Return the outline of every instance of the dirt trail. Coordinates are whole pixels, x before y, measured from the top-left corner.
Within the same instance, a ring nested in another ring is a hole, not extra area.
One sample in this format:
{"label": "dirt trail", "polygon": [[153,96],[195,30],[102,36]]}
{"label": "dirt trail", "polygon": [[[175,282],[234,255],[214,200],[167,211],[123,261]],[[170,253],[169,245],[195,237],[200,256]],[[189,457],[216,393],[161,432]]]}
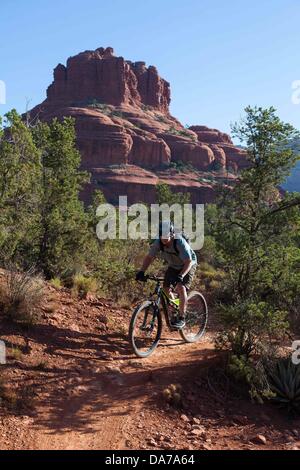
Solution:
{"label": "dirt trail", "polygon": [[[95,298],[84,300],[73,299],[67,290],[57,290],[50,287],[41,322],[27,331],[5,323],[1,324],[1,338],[6,341],[8,352],[8,362],[2,374],[6,392],[5,407],[0,409],[0,449],[150,449],[213,449],[288,448],[300,446],[300,436],[291,427],[291,423],[271,408],[252,405],[246,397],[234,396],[227,389],[228,384],[222,375],[216,375],[222,355],[214,350],[213,340],[214,332],[209,328],[204,340],[195,344],[184,344],[177,333],[170,334],[165,327],[162,342],[151,357],[142,360],[135,357],[129,347],[126,334],[132,309],[116,307],[113,301]],[[162,391],[172,383],[181,383],[183,390],[183,401],[181,409],[170,407],[162,398]],[[260,434],[268,437],[267,443],[255,441]],[[292,426],[299,429],[299,421]]]}
{"label": "dirt trail", "polygon": [[[45,394],[38,404],[32,430],[34,435],[25,440],[24,447],[38,449],[124,449],[130,446],[130,438],[129,429],[134,429],[138,432],[137,425],[140,413],[149,406],[149,400],[158,383],[167,385],[172,382],[172,374],[176,380],[176,366],[180,370],[184,370],[197,360],[195,352],[201,354],[202,350],[212,349],[212,343],[203,343],[195,345],[186,345],[179,339],[162,340],[162,344],[151,357],[143,360],[118,355],[105,366],[95,366],[92,358],[90,363],[86,364],[85,371],[79,368],[76,374],[67,374],[63,382],[50,388],[49,395]],[[174,375],[170,372],[175,367]]]}

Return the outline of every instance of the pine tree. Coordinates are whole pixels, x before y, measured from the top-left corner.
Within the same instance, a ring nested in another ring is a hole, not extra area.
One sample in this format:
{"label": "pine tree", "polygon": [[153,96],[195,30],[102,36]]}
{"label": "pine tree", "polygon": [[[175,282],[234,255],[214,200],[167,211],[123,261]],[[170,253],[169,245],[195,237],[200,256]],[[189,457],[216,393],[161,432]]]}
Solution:
{"label": "pine tree", "polygon": [[226,281],[227,301],[222,316],[227,329],[227,339],[238,354],[248,353],[253,350],[258,338],[262,339],[264,335],[283,331],[284,323],[291,299],[293,275],[298,269],[300,256],[299,248],[295,244],[295,236],[299,228],[300,194],[281,194],[279,188],[299,157],[289,144],[298,133],[291,125],[283,123],[276,115],[274,108],[266,109],[248,107],[245,119],[234,127],[234,133],[247,148],[250,167],[242,172],[234,190],[224,189],[218,204],[219,209],[216,230],[217,246],[222,257],[227,275]]}
{"label": "pine tree", "polygon": [[41,231],[38,250],[38,262],[47,277],[61,275],[77,268],[80,269],[85,263],[85,253],[89,248],[86,243],[89,237],[89,218],[79,197],[79,193],[84,184],[88,181],[88,174],[79,170],[81,160],[80,155],[75,146],[75,135],[74,122],[72,118],[66,118],[61,122],[55,119],[50,123],[39,123],[34,130],[34,138],[37,145],[42,151],[41,161],[42,165],[42,179],[41,183],[42,191],[40,203]]}
{"label": "pine tree", "polygon": [[0,261],[2,265],[13,262],[20,265],[27,265],[32,263],[35,257],[36,241],[39,236],[39,224],[40,220],[38,207],[40,198],[40,180],[42,171],[39,151],[34,142],[30,130],[22,120],[15,110],[6,114],[4,123],[0,127]]}

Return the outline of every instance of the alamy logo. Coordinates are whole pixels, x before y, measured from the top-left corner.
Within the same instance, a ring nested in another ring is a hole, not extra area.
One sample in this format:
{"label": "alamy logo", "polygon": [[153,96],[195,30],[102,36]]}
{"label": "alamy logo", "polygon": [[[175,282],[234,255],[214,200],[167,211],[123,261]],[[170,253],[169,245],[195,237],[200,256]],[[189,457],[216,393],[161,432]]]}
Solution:
{"label": "alamy logo", "polygon": [[291,100],[293,104],[298,105],[300,104],[300,80],[296,80],[292,82],[292,90],[294,90],[294,92],[292,94]]}
{"label": "alamy logo", "polygon": [[294,341],[292,344],[292,348],[294,352],[293,352],[292,356],[292,360],[293,364],[298,365],[300,364],[300,341]]}
{"label": "alamy logo", "polygon": [[4,365],[5,363],[6,365],[6,347],[4,341],[0,340],[0,364]]}
{"label": "alamy logo", "polygon": [[150,206],[140,203],[127,206],[127,196],[119,196],[119,207],[107,203],[98,205],[96,214],[99,219],[96,229],[97,236],[100,240],[111,239],[131,240],[146,239],[154,239],[158,237],[158,230],[160,220],[167,222],[173,221],[175,232],[175,237],[179,236],[182,232],[188,236],[191,249],[199,250],[203,247],[204,241],[204,205],[200,204],[193,205],[191,204],[174,204],[170,205],[166,204],[151,204]]}
{"label": "alamy logo", "polygon": [[0,105],[2,104],[6,104],[6,86],[4,81],[0,80]]}

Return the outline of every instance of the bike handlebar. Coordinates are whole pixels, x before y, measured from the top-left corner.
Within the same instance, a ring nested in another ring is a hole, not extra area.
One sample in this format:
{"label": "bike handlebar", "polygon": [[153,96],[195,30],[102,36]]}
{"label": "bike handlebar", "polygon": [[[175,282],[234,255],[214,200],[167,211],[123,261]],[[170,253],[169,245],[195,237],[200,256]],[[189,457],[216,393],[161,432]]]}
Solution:
{"label": "bike handlebar", "polygon": [[153,280],[157,282],[162,282],[164,281],[164,277],[160,277],[153,275],[144,275],[144,278],[142,279],[135,279],[138,280],[140,282],[147,282],[149,280]]}
{"label": "bike handlebar", "polygon": [[143,281],[141,282],[153,281],[162,282],[164,279],[164,277],[160,277],[148,274],[145,275],[147,276],[145,276]]}
{"label": "bike handlebar", "polygon": [[146,275],[145,278],[147,280],[152,280],[160,282],[164,281],[164,277],[160,277],[153,275]]}

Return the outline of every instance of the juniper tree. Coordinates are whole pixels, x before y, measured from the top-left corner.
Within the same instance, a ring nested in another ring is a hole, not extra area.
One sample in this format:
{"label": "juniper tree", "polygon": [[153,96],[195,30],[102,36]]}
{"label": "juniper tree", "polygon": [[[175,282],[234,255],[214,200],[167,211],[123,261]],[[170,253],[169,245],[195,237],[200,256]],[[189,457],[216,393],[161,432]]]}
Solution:
{"label": "juniper tree", "polygon": [[217,246],[224,261],[224,266],[227,272],[227,306],[223,306],[222,318],[227,328],[227,338],[238,353],[249,353],[255,348],[256,340],[262,338],[264,334],[273,334],[284,329],[286,325],[285,320],[293,296],[291,282],[293,275],[298,276],[296,267],[300,258],[300,252],[295,243],[295,235],[299,229],[299,216],[300,194],[284,194],[279,188],[298,159],[298,152],[291,148],[290,143],[297,135],[296,130],[290,125],[282,122],[276,115],[274,108],[265,109],[247,107],[245,119],[233,127],[233,133],[247,149],[247,157],[250,165],[240,176],[234,190],[224,189],[218,202],[219,211],[216,232]]}
{"label": "juniper tree", "polygon": [[[36,253],[36,241],[39,237],[39,225],[40,221],[39,204],[41,193],[40,181],[42,172],[40,156],[40,151],[35,144],[30,130],[22,120],[15,110],[5,114],[4,122],[0,126],[0,263],[4,265],[13,261],[20,265],[33,263]],[[23,262],[26,255],[26,263]]]}
{"label": "juniper tree", "polygon": [[87,173],[80,171],[81,157],[75,145],[75,135],[74,122],[72,118],[66,118],[61,122],[56,119],[49,123],[39,123],[33,131],[36,144],[42,151],[41,158],[42,174],[41,183],[40,218],[41,230],[38,251],[38,263],[42,268],[47,277],[55,275],[62,275],[70,270],[79,268],[84,264],[85,254],[89,249],[88,241],[89,237],[89,217],[85,211],[83,203],[79,198],[80,191],[88,179]]}

